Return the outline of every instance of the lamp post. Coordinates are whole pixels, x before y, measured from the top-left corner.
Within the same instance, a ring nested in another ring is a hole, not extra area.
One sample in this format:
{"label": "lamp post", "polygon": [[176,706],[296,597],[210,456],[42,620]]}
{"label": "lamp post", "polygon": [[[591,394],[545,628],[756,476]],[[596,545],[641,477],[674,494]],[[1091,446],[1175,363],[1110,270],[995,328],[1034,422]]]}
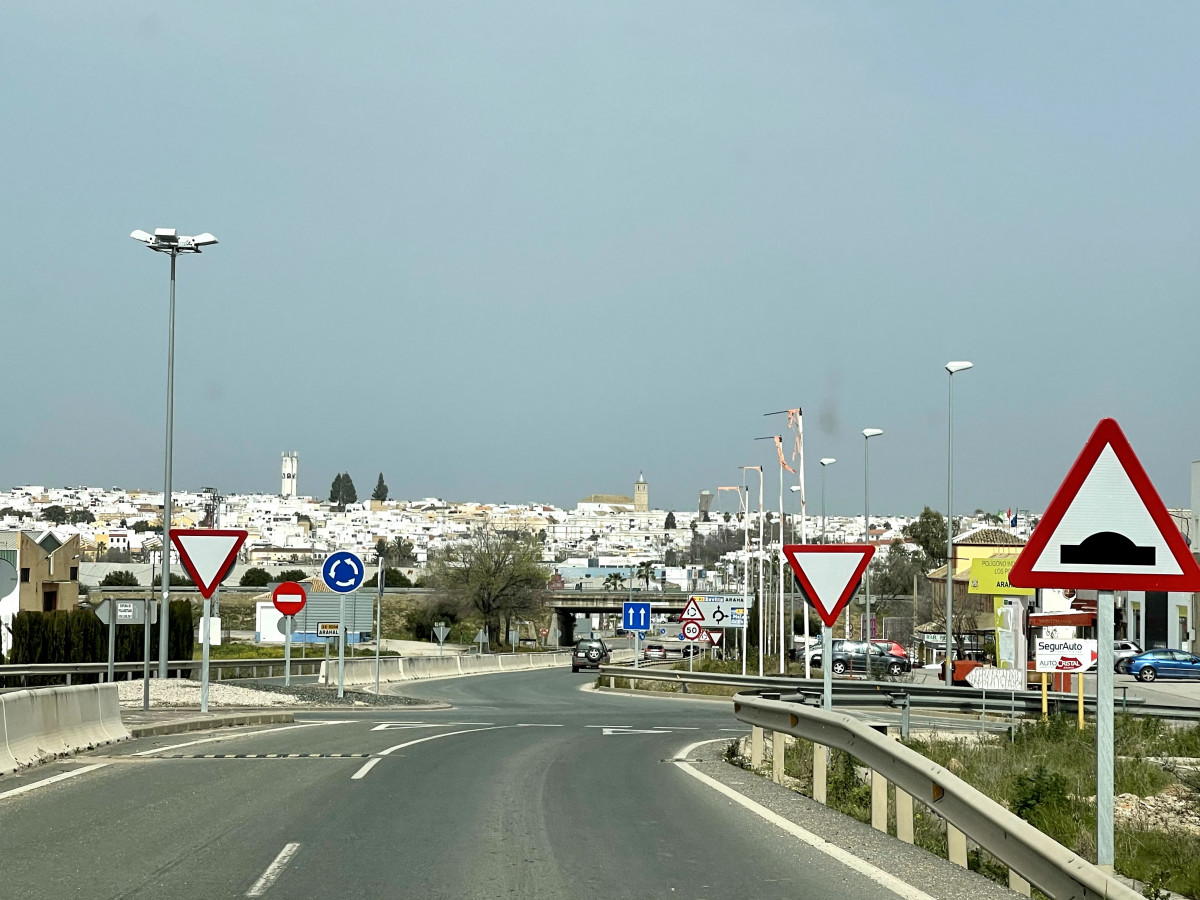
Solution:
{"label": "lamp post", "polygon": [[[883,430],[876,428],[865,428],[862,433],[864,437],[864,543],[870,543],[869,530],[869,439],[883,434]],[[868,569],[864,576],[866,627],[866,639],[868,646],[867,658],[868,676],[871,670],[870,642],[872,638],[871,629],[871,611],[870,574]]]}
{"label": "lamp post", "polygon": [[141,230],[132,231],[130,237],[143,243],[151,250],[168,254],[170,258],[170,275],[165,443],[163,532],[162,538],[163,550],[159,628],[160,636],[159,677],[166,677],[168,657],[170,574],[170,530],[172,518],[172,481],[175,299],[176,257],[182,253],[200,253],[202,247],[216,244],[217,240],[210,232],[194,236],[178,235],[174,228],[157,228],[153,235]]}
{"label": "lamp post", "polygon": [[821,505],[822,525],[822,544],[827,543],[826,520],[825,493],[825,470],[828,466],[837,463],[836,458],[822,458],[820,461],[822,477],[822,501]]}
{"label": "lamp post", "polygon": [[954,532],[952,512],[953,504],[953,377],[955,373],[973,368],[973,363],[966,361],[951,361],[946,364],[945,368],[948,373],[948,453],[947,486],[948,497],[947,506],[947,558],[945,612],[946,638],[945,651],[945,683],[948,688],[953,686],[952,647],[953,642],[952,617],[953,584],[954,568],[953,539]]}
{"label": "lamp post", "polygon": [[763,471],[762,466],[744,466],[742,470],[758,472],[759,478],[759,530],[758,575],[758,673],[759,677],[763,677],[764,673],[765,612],[764,608],[765,598],[763,590],[764,513],[763,502]]}

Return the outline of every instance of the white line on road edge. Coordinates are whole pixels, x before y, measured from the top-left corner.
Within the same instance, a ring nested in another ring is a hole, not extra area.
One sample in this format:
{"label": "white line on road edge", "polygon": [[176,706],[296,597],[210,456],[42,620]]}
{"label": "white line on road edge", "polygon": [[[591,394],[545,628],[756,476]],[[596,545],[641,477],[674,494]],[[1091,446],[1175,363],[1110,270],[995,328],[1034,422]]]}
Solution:
{"label": "white line on road edge", "polygon": [[109,763],[99,763],[68,771],[24,786],[0,793],[0,800],[32,791],[50,784],[68,779],[105,767]]}
{"label": "white line on road edge", "polygon": [[130,755],[135,757],[146,756],[192,746],[214,742],[264,734],[269,734],[288,730],[326,725],[351,724],[354,720],[331,720],[291,725],[249,732],[233,732],[203,739],[169,745],[135,753]]}
{"label": "white line on road edge", "polygon": [[380,761],[381,757],[376,757],[365,763],[355,774],[351,776],[352,780],[360,780]]}
{"label": "white line on road edge", "polygon": [[300,843],[288,843],[284,847],[251,888],[246,892],[245,897],[259,897],[266,893],[273,885],[300,847]]}
{"label": "white line on road edge", "polygon": [[[906,900],[935,900],[932,896],[867,862],[818,836],[707,775],[694,769],[690,763],[685,761],[676,761],[675,765],[683,771],[815,849],[838,861]],[[676,754],[678,760],[687,760],[693,750],[705,744],[728,741],[724,738],[695,742]]]}

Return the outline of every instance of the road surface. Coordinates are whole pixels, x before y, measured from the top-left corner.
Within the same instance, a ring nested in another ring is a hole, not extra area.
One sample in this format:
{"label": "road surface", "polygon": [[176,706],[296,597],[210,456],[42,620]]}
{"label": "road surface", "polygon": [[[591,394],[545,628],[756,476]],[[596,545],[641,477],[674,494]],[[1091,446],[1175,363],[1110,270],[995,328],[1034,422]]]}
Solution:
{"label": "road surface", "polygon": [[[326,898],[418,897],[423,898],[867,898],[982,897],[977,877],[954,871],[922,875],[925,893],[883,873],[908,867],[875,847],[872,860],[855,869],[731,798],[727,791],[783,791],[719,762],[720,749],[747,729],[732,717],[729,703],[617,696],[579,690],[595,676],[555,670],[434,681],[398,687],[407,695],[451,702],[453,709],[298,713],[295,724],[149,738],[106,748],[0,781],[0,895],[28,900],[233,897]],[[712,772],[733,772],[748,787],[720,790],[672,760],[686,752]],[[809,802],[801,798],[762,797],[769,803]],[[35,785],[57,775],[68,776],[50,785]]]}

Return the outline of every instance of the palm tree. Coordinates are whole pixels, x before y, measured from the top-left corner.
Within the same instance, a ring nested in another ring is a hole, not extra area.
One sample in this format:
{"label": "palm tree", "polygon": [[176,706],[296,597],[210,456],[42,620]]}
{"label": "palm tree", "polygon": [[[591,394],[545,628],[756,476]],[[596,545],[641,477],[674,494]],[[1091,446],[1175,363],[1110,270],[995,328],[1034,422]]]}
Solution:
{"label": "palm tree", "polygon": [[610,573],[606,578],[604,583],[607,590],[619,590],[622,586],[624,579],[622,575],[618,573]]}
{"label": "palm tree", "polygon": [[653,575],[653,563],[649,561],[645,561],[638,564],[636,571],[636,577],[643,580],[647,590],[649,590],[650,581]]}

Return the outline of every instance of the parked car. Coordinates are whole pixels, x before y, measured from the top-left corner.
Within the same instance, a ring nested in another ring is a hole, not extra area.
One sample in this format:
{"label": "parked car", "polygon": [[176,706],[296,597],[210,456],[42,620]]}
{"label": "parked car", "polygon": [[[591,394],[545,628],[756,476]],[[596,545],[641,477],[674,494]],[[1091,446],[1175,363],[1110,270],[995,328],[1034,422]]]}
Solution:
{"label": "parked car", "polygon": [[1140,645],[1136,641],[1128,640],[1116,640],[1114,643],[1114,670],[1119,673],[1125,672],[1128,661],[1134,657],[1144,652]]}
{"label": "parked car", "polygon": [[1200,656],[1185,651],[1169,649],[1155,649],[1136,655],[1127,661],[1127,671],[1143,682],[1152,682],[1160,678],[1200,678]]}
{"label": "parked car", "polygon": [[[833,641],[831,671],[835,674],[840,675],[853,671],[867,673],[869,653],[871,672],[881,672],[895,676],[911,671],[911,664],[906,655],[898,655],[888,652],[876,642],[856,641],[840,639]],[[811,666],[822,667],[823,651],[818,649],[811,658]]]}
{"label": "parked car", "polygon": [[908,658],[908,654],[904,647],[897,642],[888,640],[873,639],[871,644],[875,647],[882,648],[886,654]]}
{"label": "parked car", "polygon": [[611,652],[605,643],[598,639],[585,639],[577,642],[572,655],[572,671],[577,673],[582,668],[597,668],[601,665],[607,665],[611,659]]}
{"label": "parked car", "polygon": [[645,647],[644,654],[644,658],[648,660],[654,659],[663,660],[667,659],[667,653],[665,647],[660,644],[649,644]]}

